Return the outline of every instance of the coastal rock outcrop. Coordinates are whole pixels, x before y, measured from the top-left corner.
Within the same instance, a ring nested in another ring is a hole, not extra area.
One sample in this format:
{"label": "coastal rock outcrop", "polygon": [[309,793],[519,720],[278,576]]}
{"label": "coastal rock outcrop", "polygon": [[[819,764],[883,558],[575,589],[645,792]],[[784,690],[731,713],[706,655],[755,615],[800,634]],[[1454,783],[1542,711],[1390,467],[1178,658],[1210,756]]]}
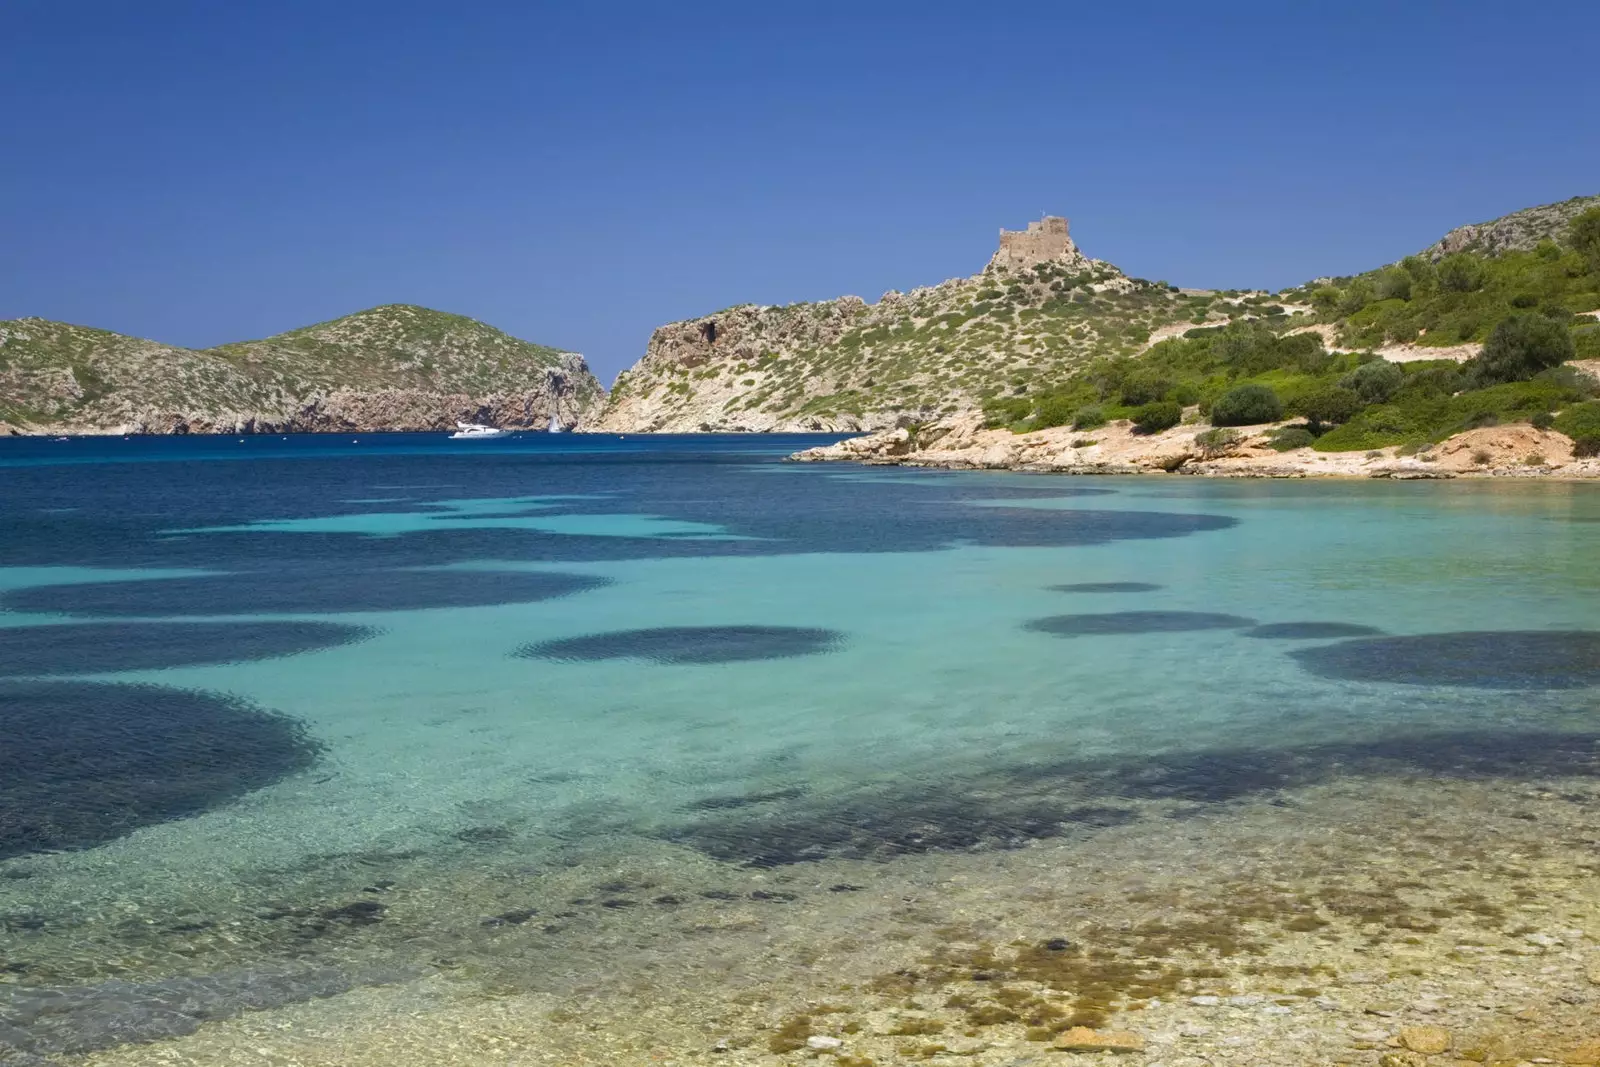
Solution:
{"label": "coastal rock outcrop", "polygon": [[1093,475],[1176,474],[1252,478],[1356,477],[1400,479],[1449,479],[1460,476],[1600,477],[1600,457],[1574,458],[1571,439],[1556,431],[1520,425],[1472,429],[1409,456],[1395,447],[1356,452],[1319,452],[1307,447],[1278,452],[1268,446],[1268,432],[1284,423],[1251,427],[1222,448],[1202,439],[1203,424],[1191,423],[1153,434],[1138,434],[1125,419],[1087,432],[1057,427],[1025,433],[986,427],[980,414],[968,413],[913,427],[887,430],[796,453],[789,458],[797,462],[840,462],[977,470],[985,469]]}

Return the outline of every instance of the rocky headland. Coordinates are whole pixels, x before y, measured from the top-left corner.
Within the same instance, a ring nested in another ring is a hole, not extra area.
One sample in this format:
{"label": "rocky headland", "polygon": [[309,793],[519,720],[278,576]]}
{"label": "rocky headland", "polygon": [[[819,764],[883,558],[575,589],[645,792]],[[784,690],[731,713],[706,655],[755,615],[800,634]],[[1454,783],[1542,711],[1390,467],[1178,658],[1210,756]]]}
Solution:
{"label": "rocky headland", "polygon": [[1133,354],[1096,348],[1057,377],[1020,380],[961,410],[879,426],[866,436],[798,453],[796,460],[1093,474],[1177,473],[1233,477],[1370,477],[1408,479],[1468,477],[1598,477],[1600,469],[1600,196],[1547,205],[1453,231],[1421,253],[1359,276],[1321,279],[1282,293],[1219,293],[1190,298],[1195,313],[1186,321],[1153,327]]}
{"label": "rocky headland", "polygon": [[[1282,292],[1190,289],[1139,279],[1079,251],[1063,218],[1047,217],[1020,231],[1001,231],[998,247],[981,273],[867,302],[857,296],[784,306],[743,305],[657,328],[640,363],[621,374],[592,428],[617,432],[861,431],[871,437],[803,458],[1082,471],[1161,470],[1247,475],[1501,473],[1588,476],[1589,464],[1573,461],[1571,438],[1600,434],[1586,414],[1551,437],[1548,420],[1533,434],[1479,432],[1594,399],[1600,354],[1600,196],[1544,205],[1458,228],[1419,253],[1358,276],[1320,279]],[[1223,391],[1249,383],[1272,391],[1275,406],[1239,432],[1195,442]],[[1378,390],[1352,390],[1347,379],[1365,362],[1403,367],[1405,376]],[[1161,427],[1128,431],[1145,405],[1176,404],[1190,430]],[[1294,425],[1313,434],[1338,430],[1314,452],[1263,435]],[[1510,320],[1512,357],[1486,369],[1482,356],[1496,331]]]}
{"label": "rocky headland", "polygon": [[388,305],[265,339],[197,351],[76,325],[29,318],[0,322],[0,430],[16,434],[144,434],[320,432],[448,429],[461,420],[524,429],[573,428],[589,417],[604,400],[604,391],[580,355],[522,341],[473,319],[407,305]]}

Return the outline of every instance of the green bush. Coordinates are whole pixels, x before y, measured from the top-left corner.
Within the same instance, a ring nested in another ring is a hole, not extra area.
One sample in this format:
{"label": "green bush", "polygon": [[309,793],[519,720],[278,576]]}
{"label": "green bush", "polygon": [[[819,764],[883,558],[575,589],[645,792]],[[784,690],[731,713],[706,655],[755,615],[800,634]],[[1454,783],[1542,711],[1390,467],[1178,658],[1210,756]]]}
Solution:
{"label": "green bush", "polygon": [[1123,405],[1131,407],[1138,407],[1156,401],[1165,399],[1172,385],[1171,381],[1157,371],[1145,369],[1130,371],[1122,380],[1120,391]]}
{"label": "green bush", "polygon": [[1073,420],[1077,410],[1073,397],[1058,395],[1046,395],[1039,399],[1027,424],[1029,429],[1039,429],[1070,424]]}
{"label": "green bush", "polygon": [[1214,426],[1232,426],[1253,425],[1278,421],[1283,416],[1283,405],[1275,392],[1268,386],[1254,383],[1235,387],[1214,401],[1210,408],[1210,418]]}
{"label": "green bush", "polygon": [[1530,417],[1530,422],[1533,427],[1542,431],[1551,429],[1554,424],[1554,416],[1549,412],[1537,412]]}
{"label": "green bush", "polygon": [[1574,359],[1585,360],[1595,360],[1600,359],[1600,326],[1589,326],[1580,328],[1572,332],[1572,339],[1574,343]]}
{"label": "green bush", "polygon": [[1470,363],[1471,373],[1483,385],[1526,380],[1543,370],[1556,366],[1574,356],[1575,348],[1570,332],[1561,324],[1545,316],[1536,314],[1517,314],[1504,319],[1494,328],[1480,355]]}
{"label": "green bush", "polygon": [[1339,386],[1344,389],[1353,391],[1364,403],[1381,403],[1389,400],[1405,381],[1406,374],[1399,365],[1379,359],[1361,365],[1340,379]]}
{"label": "green bush", "polygon": [[1134,411],[1132,420],[1135,432],[1142,434],[1154,434],[1178,425],[1182,418],[1182,407],[1174,401],[1163,400],[1147,404]]}
{"label": "green bush", "polygon": [[1573,439],[1573,455],[1578,458],[1586,458],[1600,455],[1600,434],[1587,434]]}
{"label": "green bush", "polygon": [[1553,427],[1560,432],[1576,440],[1583,437],[1600,435],[1600,401],[1592,401],[1568,407],[1553,419]]}
{"label": "green bush", "polygon": [[1195,443],[1206,457],[1212,457],[1223,453],[1240,440],[1239,432],[1229,428],[1213,428],[1196,434],[1194,438]]}
{"label": "green bush", "polygon": [[1103,409],[1097,406],[1087,406],[1079,409],[1074,415],[1071,423],[1072,429],[1081,431],[1093,429],[1105,425],[1108,420]]}
{"label": "green bush", "polygon": [[1481,260],[1467,253],[1457,253],[1443,257],[1437,265],[1436,272],[1440,287],[1453,292],[1466,293],[1476,291],[1483,286],[1487,272]]}
{"label": "green bush", "polygon": [[1313,431],[1324,425],[1344,423],[1353,417],[1365,406],[1360,396],[1352,390],[1335,386],[1314,391],[1299,397],[1291,407],[1292,412],[1306,418]]}
{"label": "green bush", "polygon": [[1437,286],[1438,281],[1437,272],[1432,262],[1420,256],[1413,255],[1405,257],[1399,265],[1411,278],[1415,287],[1426,289],[1431,289]]}
{"label": "green bush", "polygon": [[1381,271],[1375,283],[1375,294],[1379,300],[1393,299],[1410,300],[1412,293],[1413,279],[1410,273],[1398,267],[1392,267]]}
{"label": "green bush", "polygon": [[1444,401],[1428,398],[1414,404],[1387,404],[1368,407],[1345,423],[1318,438],[1315,445],[1318,451],[1362,451],[1429,439],[1433,428],[1443,417]]}
{"label": "green bush", "polygon": [[1568,234],[1568,242],[1584,259],[1590,271],[1600,272],[1600,206],[1588,210],[1575,217],[1570,224]]}
{"label": "green bush", "polygon": [[1169,391],[1167,397],[1183,406],[1197,404],[1200,400],[1200,393],[1197,387],[1187,383],[1176,385]]}
{"label": "green bush", "polygon": [[1298,448],[1311,446],[1318,438],[1306,427],[1301,424],[1275,428],[1268,434],[1266,443],[1269,448],[1279,452],[1284,452]]}

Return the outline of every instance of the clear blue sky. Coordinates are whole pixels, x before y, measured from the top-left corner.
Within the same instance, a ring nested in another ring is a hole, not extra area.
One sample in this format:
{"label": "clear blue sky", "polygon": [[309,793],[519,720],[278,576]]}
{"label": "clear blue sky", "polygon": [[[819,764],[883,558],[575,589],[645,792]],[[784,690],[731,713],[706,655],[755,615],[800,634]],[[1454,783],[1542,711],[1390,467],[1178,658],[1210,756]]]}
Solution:
{"label": "clear blue sky", "polygon": [[0,0],[0,319],[37,314],[197,347],[265,335],[384,302],[412,302],[478,317],[521,337],[585,352],[605,381],[640,355],[653,326],[741,302],[784,303],[934,283],[981,268],[1002,225],[1015,228],[1044,212],[1068,215],[1081,247],[1137,275],[1197,286],[1280,286],[1375,266],[1427,244],[1453,225],[1600,189],[1600,3],[979,4],[636,4],[190,0]]}

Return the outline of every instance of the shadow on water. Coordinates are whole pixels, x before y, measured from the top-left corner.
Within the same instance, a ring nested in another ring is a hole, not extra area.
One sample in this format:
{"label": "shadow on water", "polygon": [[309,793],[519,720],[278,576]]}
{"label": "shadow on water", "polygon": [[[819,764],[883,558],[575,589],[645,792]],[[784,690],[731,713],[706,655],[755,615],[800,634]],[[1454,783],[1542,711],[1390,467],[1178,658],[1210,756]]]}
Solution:
{"label": "shadow on water", "polygon": [[603,578],[554,572],[403,569],[331,567],[305,567],[191,577],[37,586],[17,589],[0,596],[0,605],[13,610],[88,616],[219,616],[253,614],[328,614],[401,611],[451,607],[469,607],[534,602],[566,596],[610,584]]}
{"label": "shadow on water", "polygon": [[837,648],[845,635],[830,629],[755,625],[750,626],[668,627],[599,633],[523,646],[514,653],[515,657],[570,662],[589,662],[616,659],[639,659],[661,664],[706,664],[756,660],[770,660],[825,653]]}
{"label": "shadow on water", "polygon": [[1156,814],[1178,815],[1248,797],[1319,784],[1343,777],[1412,776],[1470,779],[1533,779],[1563,776],[1600,776],[1600,733],[1521,732],[1484,730],[1406,735],[1367,741],[1332,742],[1293,748],[1224,749],[1143,757],[1021,765],[969,778],[885,785],[846,796],[761,805],[756,815],[735,804],[722,804],[714,813],[666,827],[660,835],[723,861],[761,868],[834,858],[877,859],[931,851],[1016,848],[1034,840],[1074,835]]}
{"label": "shadow on water", "polygon": [[1351,640],[1293,651],[1291,655],[1309,672],[1335,680],[1512,690],[1556,690],[1600,685],[1600,631],[1503,631],[1499,632],[1453,632]]}
{"label": "shadow on water", "polygon": [[1163,587],[1158,584],[1134,581],[1108,581],[1106,582],[1090,582],[1059,584],[1046,587],[1051,591],[1067,593],[1129,593],[1157,591]]}
{"label": "shadow on water", "polygon": [[1303,640],[1344,638],[1376,635],[1380,635],[1384,632],[1374,627],[1356,624],[1333,622],[1296,621],[1290,622],[1260,625],[1245,631],[1242,636],[1259,639]]}
{"label": "shadow on water", "polygon": [[0,629],[0,677],[90,674],[263,660],[351,644],[373,637],[378,630],[329,622],[286,622],[191,623],[157,622],[68,624]]}
{"label": "shadow on water", "polygon": [[1223,629],[1237,629],[1254,626],[1254,620],[1229,614],[1176,611],[1132,611],[1128,612],[1056,615],[1030,620],[1023,625],[1025,630],[1065,637],[1101,635],[1121,635]]}
{"label": "shadow on water", "polygon": [[0,682],[0,859],[41,851],[86,848],[118,838],[140,827],[206,812],[312,765],[320,750],[297,721],[227,696],[155,686],[74,682]]}
{"label": "shadow on water", "polygon": [[419,973],[414,969],[352,971],[324,966],[263,965],[189,977],[175,977],[143,982],[115,980],[80,986],[32,988],[0,986],[0,1063],[12,1067],[43,1067],[60,1062],[56,1056],[86,1053],[135,1041],[154,1041],[191,1034],[207,1021],[229,1018],[249,1010],[264,1010],[341,994],[358,986],[399,981]]}

